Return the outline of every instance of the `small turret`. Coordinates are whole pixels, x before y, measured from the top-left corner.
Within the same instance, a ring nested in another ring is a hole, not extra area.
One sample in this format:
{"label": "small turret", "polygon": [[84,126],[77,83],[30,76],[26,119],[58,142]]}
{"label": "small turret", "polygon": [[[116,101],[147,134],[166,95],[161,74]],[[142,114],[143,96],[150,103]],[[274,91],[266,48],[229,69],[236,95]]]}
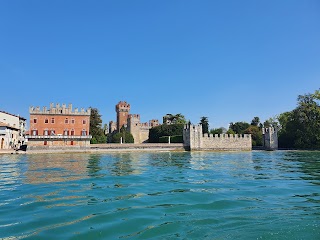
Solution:
{"label": "small turret", "polygon": [[279,149],[278,148],[278,141],[277,128],[271,127],[267,127],[269,128],[262,128],[263,140],[263,145],[265,150],[269,150],[270,151]]}

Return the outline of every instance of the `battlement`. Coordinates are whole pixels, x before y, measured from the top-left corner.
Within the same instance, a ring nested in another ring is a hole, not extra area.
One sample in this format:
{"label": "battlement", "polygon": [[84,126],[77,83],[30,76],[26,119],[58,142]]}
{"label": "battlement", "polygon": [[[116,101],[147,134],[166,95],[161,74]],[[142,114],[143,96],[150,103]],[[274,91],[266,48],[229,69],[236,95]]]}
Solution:
{"label": "battlement", "polygon": [[140,126],[145,128],[149,128],[149,123],[147,122],[143,123],[141,123]]}
{"label": "battlement", "polygon": [[249,134],[203,134],[203,138],[217,138],[215,139],[220,138],[235,138],[239,139],[244,138],[242,139],[249,138],[252,136]]}
{"label": "battlement", "polygon": [[116,112],[122,111],[129,112],[130,110],[130,104],[129,104],[125,101],[120,101],[116,106]]}
{"label": "battlement", "polygon": [[245,134],[241,135],[237,134],[202,134],[202,124],[194,125],[188,124],[184,126],[183,134],[184,148],[190,150],[213,150],[225,151],[223,150],[230,151],[249,151],[252,149],[252,145],[251,134]]}
{"label": "battlement", "polygon": [[267,127],[269,128],[262,128],[263,141],[263,145],[266,151],[267,150],[274,150],[278,149],[278,132],[277,128],[271,127]]}
{"label": "battlement", "polygon": [[159,120],[155,119],[151,119],[153,120],[149,120],[149,126],[152,127],[159,126],[160,125]]}
{"label": "battlement", "polygon": [[134,120],[133,119],[135,120],[139,120],[140,122],[140,114],[129,114],[128,117],[128,119]]}
{"label": "battlement", "polygon": [[262,128],[262,134],[271,133],[272,134],[276,132],[278,132],[276,131],[278,130],[273,127],[270,127],[266,128]]}
{"label": "battlement", "polygon": [[200,124],[192,125],[194,124],[185,124],[184,126],[184,130],[195,129],[193,130],[201,128],[201,132],[202,130],[202,125]]}
{"label": "battlement", "polygon": [[58,102],[55,106],[53,103],[50,103],[50,106],[48,110],[48,108],[44,106],[42,109],[38,106],[36,107],[32,107],[34,106],[29,107],[29,111],[30,115],[34,114],[41,115],[81,115],[90,116],[91,112],[91,110],[90,108],[86,109],[82,108],[81,107],[80,112],[78,108],[75,108],[73,112],[72,108],[72,104],[69,104],[68,107],[64,104],[60,105]]}

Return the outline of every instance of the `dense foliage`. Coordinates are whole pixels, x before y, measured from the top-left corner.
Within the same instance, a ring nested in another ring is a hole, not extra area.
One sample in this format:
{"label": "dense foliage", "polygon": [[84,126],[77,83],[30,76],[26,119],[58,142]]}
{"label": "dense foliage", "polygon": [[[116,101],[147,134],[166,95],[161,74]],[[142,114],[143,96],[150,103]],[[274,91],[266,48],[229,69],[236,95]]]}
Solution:
{"label": "dense foliage", "polygon": [[149,134],[149,142],[152,143],[157,143],[159,142],[159,138],[164,136],[168,136],[183,135],[183,130],[184,124],[173,124],[169,125],[164,124],[157,126],[150,129]]}
{"label": "dense foliage", "polygon": [[229,126],[229,128],[235,132],[237,134],[244,134],[246,129],[249,128],[250,124],[246,122],[239,122],[233,123],[231,122]]}
{"label": "dense foliage", "polygon": [[250,124],[246,122],[240,122],[230,123],[230,127],[228,131],[226,132],[229,134],[251,134],[252,140],[252,146],[262,146],[262,131],[259,117],[254,117]]}
{"label": "dense foliage", "polygon": [[111,141],[113,143],[119,143],[121,142],[121,138],[122,138],[122,142],[125,143],[134,143],[134,139],[131,133],[127,131],[123,131],[121,132],[120,132],[112,134]]}
{"label": "dense foliage", "polygon": [[262,129],[255,125],[252,125],[248,127],[244,132],[246,134],[251,134],[252,140],[252,146],[261,146],[263,145],[262,134]]}
{"label": "dense foliage", "polygon": [[222,128],[218,128],[212,129],[210,130],[210,134],[222,134],[224,129],[225,128],[220,127]]}
{"label": "dense foliage", "polygon": [[317,90],[312,94],[299,95],[297,101],[298,101],[298,105],[293,111],[280,114],[278,118],[280,126],[279,137],[279,147],[287,148],[308,149],[320,149],[320,90]]}
{"label": "dense foliage", "polygon": [[203,116],[202,118],[201,116],[200,123],[202,126],[202,130],[203,134],[208,133],[209,133],[209,127],[208,118]]}
{"label": "dense foliage", "polygon": [[183,115],[179,113],[177,114],[167,114],[164,118],[164,123],[166,122],[165,120],[167,120],[173,124],[186,124],[187,122],[184,115]]}
{"label": "dense foliage", "polygon": [[89,133],[92,137],[90,143],[94,144],[97,143],[106,143],[106,137],[102,128],[102,121],[100,113],[99,115],[99,110],[96,108],[92,108],[91,106],[90,124]]}

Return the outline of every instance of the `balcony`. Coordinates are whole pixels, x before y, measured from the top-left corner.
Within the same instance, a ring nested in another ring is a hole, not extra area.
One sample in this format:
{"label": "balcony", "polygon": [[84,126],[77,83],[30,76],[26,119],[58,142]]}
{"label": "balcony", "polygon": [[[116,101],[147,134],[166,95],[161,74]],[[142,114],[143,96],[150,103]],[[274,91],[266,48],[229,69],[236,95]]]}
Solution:
{"label": "balcony", "polygon": [[38,135],[34,136],[28,135],[30,136],[26,136],[26,139],[31,140],[35,140],[39,139],[44,140],[71,140],[76,139],[89,140],[93,137],[90,135],[83,136],[79,135],[78,136],[76,135]]}

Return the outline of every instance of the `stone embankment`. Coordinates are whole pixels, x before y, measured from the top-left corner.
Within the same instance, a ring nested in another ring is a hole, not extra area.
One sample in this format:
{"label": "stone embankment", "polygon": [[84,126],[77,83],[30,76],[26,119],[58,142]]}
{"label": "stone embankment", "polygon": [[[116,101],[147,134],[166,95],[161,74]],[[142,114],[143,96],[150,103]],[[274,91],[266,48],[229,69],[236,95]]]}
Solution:
{"label": "stone embankment", "polygon": [[82,149],[78,148],[66,148],[60,147],[62,148],[30,150],[25,151],[5,150],[0,150],[0,154],[29,154],[52,153],[93,153],[116,152],[123,152],[146,151],[152,152],[167,151],[184,151],[183,144],[181,143],[174,143],[170,144],[164,143],[146,143],[142,144],[91,144],[89,148]]}
{"label": "stone embankment", "polygon": [[114,151],[112,150],[121,151],[140,151],[138,150],[147,151],[175,151],[184,150],[183,144],[181,143],[170,143],[172,144],[164,143],[144,143],[140,144],[93,144],[89,147],[91,151],[97,150],[97,151],[101,150],[101,151],[105,150]]}

